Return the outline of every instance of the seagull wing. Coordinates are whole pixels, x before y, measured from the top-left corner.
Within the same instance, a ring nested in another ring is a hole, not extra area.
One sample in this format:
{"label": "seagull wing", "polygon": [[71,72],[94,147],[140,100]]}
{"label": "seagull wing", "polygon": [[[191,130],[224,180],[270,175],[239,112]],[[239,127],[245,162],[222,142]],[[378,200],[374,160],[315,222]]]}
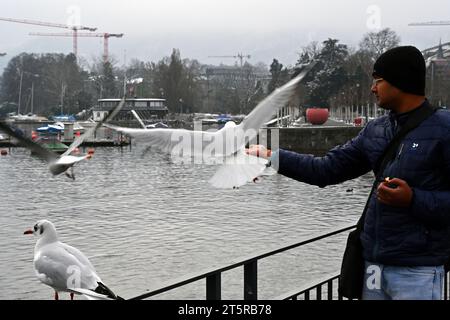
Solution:
{"label": "seagull wing", "polygon": [[224,164],[216,171],[214,175],[209,181],[211,185],[217,188],[236,188],[254,180],[258,176],[262,175],[266,167],[268,160],[261,158],[248,155],[241,151],[227,158]]}
{"label": "seagull wing", "polygon": [[84,133],[80,136],[75,139],[69,147],[62,155],[63,156],[68,155],[76,148],[88,137],[92,136],[98,128],[102,126],[104,122],[105,123],[112,120],[118,113],[122,108],[125,102],[125,97],[122,98],[122,99],[114,109],[109,113],[107,117],[102,120],[98,122],[97,122],[95,126],[90,128]]}
{"label": "seagull wing", "polygon": [[89,260],[81,251],[76,248],[61,242],[60,243],[61,247],[67,252],[71,255],[75,257],[79,262],[88,267],[95,272],[95,268],[94,267]]}
{"label": "seagull wing", "polygon": [[86,159],[87,157],[87,155],[83,156],[77,156],[67,155],[65,156],[61,156],[58,160],[53,163],[53,165],[72,165],[76,163]]}
{"label": "seagull wing", "polygon": [[203,151],[206,145],[211,143],[212,140],[217,136],[219,131],[215,132],[201,131],[197,131],[181,129],[155,128],[153,129],[143,129],[120,127],[107,124],[103,125],[107,127],[132,137],[138,142],[155,148],[165,153],[169,153],[180,151],[184,151],[185,155],[191,156],[197,154],[203,154]]}
{"label": "seagull wing", "polygon": [[0,122],[0,129],[1,129],[9,135],[15,137],[22,145],[31,150],[38,156],[42,159],[48,162],[52,162],[53,161],[59,157],[59,155],[42,146],[35,142],[20,135],[10,127],[4,123]]}
{"label": "seagull wing", "polygon": [[298,84],[314,66],[317,62],[312,62],[303,69],[297,76],[281,87],[276,89],[268,96],[259,103],[244,119],[238,127],[241,130],[246,134],[246,138],[250,140],[256,136],[260,127],[262,126],[271,119],[278,109],[284,107],[291,99],[295,93]]}
{"label": "seagull wing", "polygon": [[39,279],[46,284],[50,285],[56,289],[63,290],[73,287],[91,288],[95,289],[99,280],[100,280],[91,264],[86,264],[79,260],[80,256],[73,255],[65,246],[58,242],[42,247],[36,255],[34,263],[35,269]]}

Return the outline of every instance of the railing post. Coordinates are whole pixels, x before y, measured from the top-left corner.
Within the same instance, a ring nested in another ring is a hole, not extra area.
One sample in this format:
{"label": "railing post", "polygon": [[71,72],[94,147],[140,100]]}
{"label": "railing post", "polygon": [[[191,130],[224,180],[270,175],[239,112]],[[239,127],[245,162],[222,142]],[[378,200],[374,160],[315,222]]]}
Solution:
{"label": "railing post", "polygon": [[206,277],[206,300],[221,300],[221,274],[220,272]]}
{"label": "railing post", "polygon": [[329,281],[328,280],[327,287],[327,299],[329,300],[333,300],[333,280]]}
{"label": "railing post", "polygon": [[448,273],[444,273],[444,300],[448,300]]}
{"label": "railing post", "polygon": [[257,260],[255,260],[251,262],[244,265],[244,300],[257,300]]}

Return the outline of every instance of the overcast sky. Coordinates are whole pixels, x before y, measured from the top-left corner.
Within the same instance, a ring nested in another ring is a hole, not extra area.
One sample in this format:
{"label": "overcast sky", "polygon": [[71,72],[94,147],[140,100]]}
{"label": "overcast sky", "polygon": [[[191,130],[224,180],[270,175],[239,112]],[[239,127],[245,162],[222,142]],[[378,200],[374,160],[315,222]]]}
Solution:
{"label": "overcast sky", "polygon": [[[196,59],[203,63],[220,64],[234,64],[235,58],[210,58],[215,55],[251,55],[250,63],[263,62],[269,65],[274,57],[285,65],[294,65],[301,47],[313,41],[322,41],[330,37],[339,39],[342,43],[356,47],[365,33],[388,27],[397,32],[404,44],[412,44],[422,49],[436,45],[442,37],[442,42],[450,42],[450,26],[416,27],[407,26],[411,22],[420,22],[450,20],[450,0],[380,0],[376,1],[354,0],[187,0],[77,0],[55,0],[0,0],[1,8],[0,17],[34,20],[66,24],[79,24],[98,28],[98,32],[125,33],[123,38],[110,38],[109,50],[120,66],[134,58],[149,61],[157,61],[170,54],[173,48],[180,49],[182,57]],[[10,58],[21,52],[57,52],[68,53],[72,51],[72,39],[68,37],[43,37],[29,36],[28,32],[68,32],[68,30],[0,21],[0,52],[7,52],[8,56],[0,57],[0,68],[4,67]],[[103,38],[80,38],[78,42],[79,55],[89,60],[102,54]]]}

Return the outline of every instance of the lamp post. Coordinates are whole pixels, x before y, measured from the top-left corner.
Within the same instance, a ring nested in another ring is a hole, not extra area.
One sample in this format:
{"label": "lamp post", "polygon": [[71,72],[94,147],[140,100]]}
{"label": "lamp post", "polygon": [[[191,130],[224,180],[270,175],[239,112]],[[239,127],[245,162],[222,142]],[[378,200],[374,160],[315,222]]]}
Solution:
{"label": "lamp post", "polygon": [[20,73],[19,91],[18,105],[17,114],[18,116],[20,113],[21,99],[22,83],[23,77],[23,73],[24,73],[22,69]]}
{"label": "lamp post", "polygon": [[31,109],[30,111],[32,115],[34,111],[34,82],[35,78],[40,78],[40,75],[38,74],[32,74],[33,77],[31,87]]}
{"label": "lamp post", "polygon": [[179,100],[180,104],[180,115],[182,113],[183,107],[183,99],[180,98]]}

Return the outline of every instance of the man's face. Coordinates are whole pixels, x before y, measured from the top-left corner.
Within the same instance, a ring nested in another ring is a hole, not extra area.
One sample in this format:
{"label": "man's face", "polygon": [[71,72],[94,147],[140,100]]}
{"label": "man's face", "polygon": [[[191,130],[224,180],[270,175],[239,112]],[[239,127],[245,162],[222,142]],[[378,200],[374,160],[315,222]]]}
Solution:
{"label": "man's face", "polygon": [[390,110],[394,109],[397,104],[396,102],[399,97],[401,91],[382,78],[378,77],[374,77],[371,89],[372,92],[375,96],[378,104],[381,108]]}

